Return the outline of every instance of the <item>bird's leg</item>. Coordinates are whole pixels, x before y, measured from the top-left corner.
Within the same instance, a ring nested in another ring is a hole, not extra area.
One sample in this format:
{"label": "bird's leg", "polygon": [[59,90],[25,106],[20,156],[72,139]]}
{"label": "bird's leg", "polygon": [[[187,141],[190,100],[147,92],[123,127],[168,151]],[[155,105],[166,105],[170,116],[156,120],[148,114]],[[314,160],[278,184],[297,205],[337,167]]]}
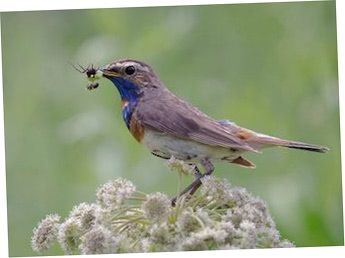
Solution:
{"label": "bird's leg", "polygon": [[193,183],[196,181],[198,181],[199,182],[195,184],[190,191],[189,194],[192,195],[196,192],[201,185],[201,180],[203,177],[211,175],[214,170],[214,166],[213,165],[208,159],[203,159],[201,163],[204,167],[205,169],[205,173],[200,175]]}
{"label": "bird's leg", "polygon": [[192,176],[193,174],[194,179],[195,179],[199,178],[202,174],[196,165],[194,169]]}
{"label": "bird's leg", "polygon": [[176,196],[175,197],[171,199],[172,206],[175,206],[176,201],[179,196],[181,196],[187,192],[194,186],[193,183],[198,180],[198,179],[202,177],[203,174],[200,171],[196,165],[193,172],[194,181],[182,191]]}
{"label": "bird's leg", "polygon": [[208,160],[210,159],[203,159],[201,162],[201,163],[205,169],[205,174],[204,172],[203,176],[210,176],[214,170],[214,165]]}
{"label": "bird's leg", "polygon": [[181,192],[175,197],[171,200],[172,206],[175,206],[176,201],[177,197],[178,197],[190,191],[189,194],[190,196],[194,194],[197,189],[202,185],[201,180],[204,176],[208,176],[211,175],[214,170],[214,166],[213,165],[208,159],[204,159],[201,163],[205,169],[205,173],[203,174],[201,173],[197,167],[195,167],[195,171],[193,175],[194,177],[194,181],[189,185]]}

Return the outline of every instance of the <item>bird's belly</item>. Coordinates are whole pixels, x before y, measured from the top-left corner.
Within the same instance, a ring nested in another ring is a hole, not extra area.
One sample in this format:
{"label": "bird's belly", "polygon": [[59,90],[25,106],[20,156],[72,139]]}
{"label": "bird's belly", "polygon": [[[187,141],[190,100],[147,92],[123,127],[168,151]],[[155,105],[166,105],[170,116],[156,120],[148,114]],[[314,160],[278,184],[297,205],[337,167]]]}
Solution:
{"label": "bird's belly", "polygon": [[186,161],[193,163],[198,163],[203,159],[207,158],[211,160],[223,160],[221,159],[231,160],[236,158],[240,156],[239,152],[228,149],[223,147],[206,145],[201,143],[189,140],[181,139],[170,135],[153,132],[152,130],[145,130],[145,135],[142,142],[152,153],[163,158],[169,158],[173,156],[178,159]]}

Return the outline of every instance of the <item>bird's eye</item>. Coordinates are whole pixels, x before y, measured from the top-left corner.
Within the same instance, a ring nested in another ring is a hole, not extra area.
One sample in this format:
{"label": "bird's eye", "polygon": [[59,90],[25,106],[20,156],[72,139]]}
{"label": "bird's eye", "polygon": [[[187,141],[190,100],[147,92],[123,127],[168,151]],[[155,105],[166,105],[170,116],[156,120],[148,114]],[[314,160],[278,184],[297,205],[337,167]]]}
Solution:
{"label": "bird's eye", "polygon": [[131,65],[127,67],[126,66],[125,73],[128,75],[133,75],[134,74],[136,70],[135,66]]}

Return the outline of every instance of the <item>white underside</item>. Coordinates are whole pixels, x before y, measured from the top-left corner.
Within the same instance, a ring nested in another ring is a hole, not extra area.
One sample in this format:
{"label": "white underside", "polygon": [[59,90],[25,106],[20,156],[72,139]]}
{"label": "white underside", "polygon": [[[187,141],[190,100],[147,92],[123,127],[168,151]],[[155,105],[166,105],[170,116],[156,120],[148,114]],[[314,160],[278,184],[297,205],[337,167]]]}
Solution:
{"label": "white underside", "polygon": [[206,158],[210,160],[225,160],[231,161],[235,159],[240,156],[240,151],[234,152],[227,148],[221,147],[211,146],[200,143],[193,141],[178,138],[165,134],[156,133],[151,130],[145,130],[145,135],[142,143],[153,153],[164,158],[169,158],[172,156],[178,159],[190,162],[191,163],[198,163],[202,160]]}

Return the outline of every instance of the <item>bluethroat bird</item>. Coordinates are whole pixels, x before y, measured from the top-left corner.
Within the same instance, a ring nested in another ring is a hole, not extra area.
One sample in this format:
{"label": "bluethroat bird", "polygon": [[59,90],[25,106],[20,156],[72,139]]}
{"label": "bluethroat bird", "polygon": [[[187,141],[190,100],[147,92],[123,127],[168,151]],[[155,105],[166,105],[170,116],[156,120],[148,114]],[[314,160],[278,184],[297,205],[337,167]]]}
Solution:
{"label": "bluethroat bird", "polygon": [[[80,70],[85,73],[91,82],[86,88],[93,89],[99,86],[95,81],[103,77],[109,79],[117,88],[121,97],[122,116],[130,132],[137,141],[147,147],[152,154],[164,159],[174,157],[187,163],[195,165],[194,181],[178,195],[188,193],[192,195],[200,187],[202,177],[209,175],[214,171],[213,161],[223,161],[249,168],[255,168],[255,164],[243,157],[244,152],[260,153],[262,148],[279,146],[323,153],[329,150],[325,147],[301,142],[286,140],[255,132],[237,125],[227,120],[215,120],[200,111],[195,107],[179,98],[169,91],[158,78],[153,69],[142,61],[134,60],[118,60],[98,69],[91,67]],[[201,165],[204,169],[203,175],[196,165]],[[171,202],[176,202],[176,196]]]}

